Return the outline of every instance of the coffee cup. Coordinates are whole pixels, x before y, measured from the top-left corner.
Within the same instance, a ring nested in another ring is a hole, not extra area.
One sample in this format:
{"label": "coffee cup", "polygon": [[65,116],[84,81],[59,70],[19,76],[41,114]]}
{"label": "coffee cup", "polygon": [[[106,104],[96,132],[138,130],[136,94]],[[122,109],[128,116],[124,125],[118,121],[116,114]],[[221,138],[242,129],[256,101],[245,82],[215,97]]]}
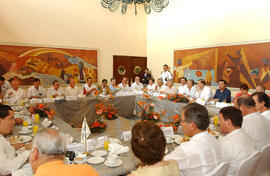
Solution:
{"label": "coffee cup", "polygon": [[117,159],[118,159],[117,155],[113,154],[109,154],[108,156],[107,163],[111,165],[113,165],[117,163]]}

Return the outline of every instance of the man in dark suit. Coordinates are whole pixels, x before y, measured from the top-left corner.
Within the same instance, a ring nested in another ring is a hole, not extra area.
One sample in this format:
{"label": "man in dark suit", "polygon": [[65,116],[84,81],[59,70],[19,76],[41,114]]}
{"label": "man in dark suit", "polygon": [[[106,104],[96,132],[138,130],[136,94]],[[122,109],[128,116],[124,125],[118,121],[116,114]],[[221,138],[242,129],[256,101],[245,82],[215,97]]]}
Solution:
{"label": "man in dark suit", "polygon": [[150,78],[151,78],[151,74],[149,73],[149,69],[147,68],[146,67],[144,75],[142,75],[141,80],[142,85],[143,84],[147,84],[148,86],[149,82]]}

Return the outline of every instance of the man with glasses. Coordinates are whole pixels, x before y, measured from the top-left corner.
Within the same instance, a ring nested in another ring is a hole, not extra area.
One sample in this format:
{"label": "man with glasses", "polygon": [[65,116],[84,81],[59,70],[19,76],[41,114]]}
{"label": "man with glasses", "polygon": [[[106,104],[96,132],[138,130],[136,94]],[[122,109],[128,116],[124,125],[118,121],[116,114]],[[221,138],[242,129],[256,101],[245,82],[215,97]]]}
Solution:
{"label": "man with glasses", "polygon": [[183,143],[179,146],[175,148],[176,149],[164,158],[169,161],[170,159],[175,160],[178,162],[181,173],[181,175],[185,176],[196,175],[206,175],[218,165],[221,161],[221,153],[220,146],[217,140],[213,135],[209,134],[207,130],[209,125],[209,117],[207,109],[203,106],[195,103],[193,103],[184,107],[182,111],[181,120],[181,125],[183,129],[185,134],[192,138],[191,140]]}

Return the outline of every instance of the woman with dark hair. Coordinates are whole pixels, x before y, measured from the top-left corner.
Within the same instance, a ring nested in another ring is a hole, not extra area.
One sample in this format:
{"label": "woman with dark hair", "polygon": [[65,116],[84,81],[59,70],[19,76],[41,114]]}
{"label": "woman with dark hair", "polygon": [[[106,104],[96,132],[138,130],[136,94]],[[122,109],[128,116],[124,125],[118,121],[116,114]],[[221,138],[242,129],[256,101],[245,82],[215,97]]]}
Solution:
{"label": "woman with dark hair", "polygon": [[244,84],[240,85],[239,89],[240,87],[240,92],[235,95],[233,102],[235,102],[239,96],[243,95],[247,95],[250,96],[249,92],[248,94],[249,89],[248,85]]}
{"label": "woman with dark hair", "polygon": [[176,161],[172,160],[164,161],[163,158],[165,154],[166,142],[164,135],[160,128],[153,122],[146,121],[144,122],[139,122],[134,125],[132,129],[132,133],[131,146],[133,152],[135,156],[139,158],[142,163],[140,167],[136,170],[132,172],[129,176],[180,176],[179,168]]}
{"label": "woman with dark hair", "polygon": [[149,69],[147,68],[146,67],[145,72],[142,76],[141,79],[141,83],[145,85],[148,85],[149,83],[150,78],[152,77],[150,73],[149,74]]}

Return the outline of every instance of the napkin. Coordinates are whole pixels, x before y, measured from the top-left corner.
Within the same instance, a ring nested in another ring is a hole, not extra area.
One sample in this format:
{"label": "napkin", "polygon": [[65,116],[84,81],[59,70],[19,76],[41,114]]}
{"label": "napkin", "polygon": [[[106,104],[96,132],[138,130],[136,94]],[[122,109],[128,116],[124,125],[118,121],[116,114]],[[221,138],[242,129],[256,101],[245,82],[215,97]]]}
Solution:
{"label": "napkin", "polygon": [[127,146],[123,146],[119,144],[115,143],[116,144],[109,144],[109,148],[110,154],[116,154],[117,155],[128,152],[129,151],[129,147]]}
{"label": "napkin", "polygon": [[120,140],[117,138],[109,138],[109,143],[112,144],[121,144]]}
{"label": "napkin", "polygon": [[65,134],[65,137],[66,145],[70,145],[74,140],[74,137],[70,136],[69,134]]}

